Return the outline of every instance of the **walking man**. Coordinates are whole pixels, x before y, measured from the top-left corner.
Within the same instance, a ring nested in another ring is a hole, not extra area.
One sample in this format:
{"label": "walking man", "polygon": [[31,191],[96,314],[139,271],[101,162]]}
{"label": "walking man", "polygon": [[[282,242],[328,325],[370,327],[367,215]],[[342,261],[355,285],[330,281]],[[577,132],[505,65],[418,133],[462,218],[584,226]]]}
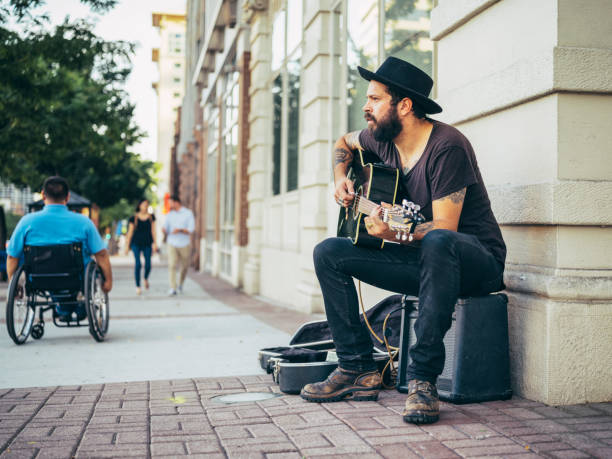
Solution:
{"label": "walking man", "polygon": [[170,288],[168,293],[171,297],[177,294],[176,270],[178,266],[180,270],[180,276],[178,286],[178,292],[182,294],[183,285],[189,265],[191,253],[191,234],[195,228],[195,223],[193,213],[187,208],[182,206],[180,199],[176,194],[170,197],[170,206],[171,210],[168,214],[162,230],[165,236],[168,247],[169,269],[169,274]]}

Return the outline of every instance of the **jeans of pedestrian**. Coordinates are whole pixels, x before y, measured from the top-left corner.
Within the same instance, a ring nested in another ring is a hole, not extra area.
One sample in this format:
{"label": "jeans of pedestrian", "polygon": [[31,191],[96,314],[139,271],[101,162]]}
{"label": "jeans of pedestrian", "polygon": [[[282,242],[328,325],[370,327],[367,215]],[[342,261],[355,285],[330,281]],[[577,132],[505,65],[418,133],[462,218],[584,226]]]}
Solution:
{"label": "jeans of pedestrian", "polygon": [[454,306],[459,297],[483,295],[503,289],[503,267],[475,236],[447,230],[432,230],[418,243],[412,246],[386,243],[383,249],[356,247],[349,238],[329,238],[316,245],[313,253],[315,269],[322,291],[328,322],[333,338],[340,365],[344,369],[365,372],[376,368],[372,355],[373,346],[367,328],[360,323],[358,299],[353,278],[387,290],[419,297],[418,317],[415,323],[416,342],[409,351],[411,362],[407,371],[408,379],[419,379],[435,384],[438,376],[443,371],[445,359],[443,339],[451,325]]}
{"label": "jeans of pedestrian", "polygon": [[152,246],[140,246],[132,243],[131,248],[135,258],[135,263],[134,274],[136,286],[140,288],[141,264],[141,254],[143,254],[145,262],[144,267],[144,279],[147,280],[149,276],[151,269],[151,262]]}

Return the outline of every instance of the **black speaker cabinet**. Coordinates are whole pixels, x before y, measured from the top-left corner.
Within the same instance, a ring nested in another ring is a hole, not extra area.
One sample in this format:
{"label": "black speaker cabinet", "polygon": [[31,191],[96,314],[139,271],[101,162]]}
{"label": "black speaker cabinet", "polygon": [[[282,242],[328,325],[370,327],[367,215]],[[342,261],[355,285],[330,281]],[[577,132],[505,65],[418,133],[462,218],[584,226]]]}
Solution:
{"label": "black speaker cabinet", "polygon": [[[457,404],[509,399],[512,395],[510,384],[508,338],[507,295],[497,293],[485,296],[459,299],[455,307],[452,324],[444,339],[446,354],[444,369],[437,382],[437,387],[441,400]],[[398,391],[407,392],[408,388],[407,369],[410,362],[409,349],[416,341],[414,333],[414,323],[418,315],[418,298],[406,297],[406,306],[402,312],[402,325],[400,339],[400,351],[397,386]]]}

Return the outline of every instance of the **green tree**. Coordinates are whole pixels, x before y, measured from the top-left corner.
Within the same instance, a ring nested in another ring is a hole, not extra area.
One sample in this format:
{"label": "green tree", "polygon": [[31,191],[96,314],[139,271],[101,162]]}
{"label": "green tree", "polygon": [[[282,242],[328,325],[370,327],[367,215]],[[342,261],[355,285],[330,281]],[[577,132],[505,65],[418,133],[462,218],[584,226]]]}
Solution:
{"label": "green tree", "polygon": [[[122,199],[131,202],[143,196],[153,183],[154,162],[143,160],[129,149],[145,135],[133,122],[134,106],[130,103],[123,86],[131,70],[132,44],[125,42],[107,42],[94,35],[91,24],[81,20],[65,23],[53,28],[48,28],[48,19],[43,15],[32,15],[32,9],[44,4],[44,0],[10,0],[0,5],[0,176],[7,181],[39,190],[45,177],[51,175],[65,176],[73,189],[104,208],[112,206]],[[96,11],[104,11],[115,5],[116,0],[80,0]],[[16,22],[22,32],[13,31],[8,25],[10,20]]]}

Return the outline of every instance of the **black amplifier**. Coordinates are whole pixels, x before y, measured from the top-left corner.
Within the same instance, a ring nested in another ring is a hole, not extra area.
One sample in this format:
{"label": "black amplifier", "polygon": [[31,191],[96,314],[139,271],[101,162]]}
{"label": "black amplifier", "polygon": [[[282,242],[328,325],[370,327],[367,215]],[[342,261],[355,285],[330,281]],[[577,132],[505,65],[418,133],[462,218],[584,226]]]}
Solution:
{"label": "black amplifier", "polygon": [[[458,300],[455,306],[452,324],[444,339],[446,354],[444,369],[437,382],[437,387],[441,400],[459,404],[508,399],[513,395],[510,385],[508,335],[507,298],[505,294],[498,293],[480,297],[472,297]],[[397,391],[407,392],[408,388],[407,369],[410,362],[409,349],[416,341],[414,330],[414,323],[418,315],[418,299],[414,297],[406,297],[401,321],[400,350],[397,384]]]}

